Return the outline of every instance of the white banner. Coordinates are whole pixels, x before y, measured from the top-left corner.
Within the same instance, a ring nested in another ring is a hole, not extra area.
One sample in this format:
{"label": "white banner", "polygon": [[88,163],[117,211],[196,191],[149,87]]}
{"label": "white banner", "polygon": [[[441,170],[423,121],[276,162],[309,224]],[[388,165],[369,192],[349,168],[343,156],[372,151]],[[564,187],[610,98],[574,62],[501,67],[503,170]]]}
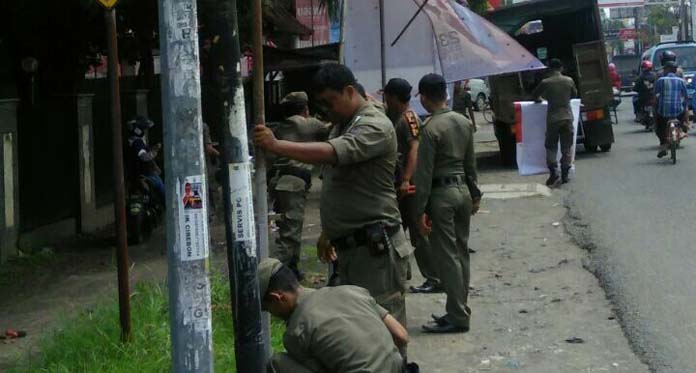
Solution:
{"label": "white banner", "polygon": [[[515,103],[516,114],[517,154],[517,162],[520,175],[525,176],[549,173],[546,158],[545,139],[547,111],[548,106],[546,102],[539,104],[529,101]],[[574,99],[570,101],[574,119],[573,123],[574,129],[574,140],[572,152],[574,165],[577,132],[579,120],[581,99]],[[560,147],[559,143],[558,161],[561,158]]]}
{"label": "white banner", "polygon": [[643,7],[645,4],[645,0],[598,0],[598,4],[600,8],[611,8],[632,7]]}

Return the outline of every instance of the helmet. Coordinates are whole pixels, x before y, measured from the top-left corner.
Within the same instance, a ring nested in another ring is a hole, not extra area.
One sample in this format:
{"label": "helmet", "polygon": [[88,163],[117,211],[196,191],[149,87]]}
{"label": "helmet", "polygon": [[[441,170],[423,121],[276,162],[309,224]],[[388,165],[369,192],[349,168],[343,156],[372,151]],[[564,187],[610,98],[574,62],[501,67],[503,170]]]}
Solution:
{"label": "helmet", "polygon": [[668,62],[672,62],[676,63],[677,57],[676,53],[668,50],[662,53],[660,59],[661,63],[663,66]]}
{"label": "helmet", "polygon": [[648,60],[645,60],[641,62],[641,69],[644,71],[651,71],[653,68],[653,64],[652,62]]}
{"label": "helmet", "polygon": [[663,67],[667,67],[676,68],[678,67],[678,64],[674,61],[666,61],[663,65]]}
{"label": "helmet", "polygon": [[140,137],[144,136],[145,132],[154,126],[154,122],[153,122],[146,117],[142,116],[138,116],[133,120],[131,120],[128,124],[133,135]]}
{"label": "helmet", "polygon": [[609,63],[608,67],[610,71],[615,71],[616,69],[616,65],[613,63]]}

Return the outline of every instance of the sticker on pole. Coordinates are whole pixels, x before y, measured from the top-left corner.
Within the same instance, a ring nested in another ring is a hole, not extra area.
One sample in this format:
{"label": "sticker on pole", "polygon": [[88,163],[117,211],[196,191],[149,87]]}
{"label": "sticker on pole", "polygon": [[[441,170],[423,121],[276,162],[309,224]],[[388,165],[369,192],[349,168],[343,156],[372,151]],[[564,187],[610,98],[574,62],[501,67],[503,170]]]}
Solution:
{"label": "sticker on pole", "polygon": [[[251,185],[251,167],[250,163],[236,163],[229,165],[230,188],[233,211],[233,229],[236,242],[255,241],[255,225],[253,207],[253,201]],[[256,256],[255,251],[252,256]]]}
{"label": "sticker on pole", "polygon": [[206,196],[205,185],[203,181],[203,175],[186,177],[183,183],[178,184],[177,194],[180,205],[179,210],[180,252],[182,261],[202,260],[208,257],[208,251],[209,235],[207,223],[208,215],[205,200]]}
{"label": "sticker on pole", "polygon": [[119,0],[96,0],[99,5],[108,10],[109,10],[116,6]]}

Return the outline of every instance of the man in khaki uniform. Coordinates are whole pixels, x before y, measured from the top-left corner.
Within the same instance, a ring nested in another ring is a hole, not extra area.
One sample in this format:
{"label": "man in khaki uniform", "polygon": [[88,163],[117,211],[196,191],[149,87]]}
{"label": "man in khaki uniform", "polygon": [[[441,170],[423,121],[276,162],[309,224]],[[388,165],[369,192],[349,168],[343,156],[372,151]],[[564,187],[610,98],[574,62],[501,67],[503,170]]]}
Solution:
{"label": "man in khaki uniform", "polygon": [[433,115],[424,125],[421,133],[418,156],[418,165],[415,176],[417,213],[421,216],[420,229],[425,234],[429,234],[432,258],[437,268],[437,272],[447,295],[445,316],[433,316],[434,321],[423,326],[423,331],[431,333],[460,333],[469,331],[471,311],[467,304],[470,275],[468,243],[471,216],[478,208],[480,201],[472,201],[468,187],[469,180],[476,181],[477,177],[472,126],[466,118],[447,107],[447,87],[442,75],[430,74],[422,78],[419,84],[420,98],[424,108]]}
{"label": "man in khaki uniform", "polygon": [[297,143],[275,139],[271,130],[263,125],[256,125],[254,136],[257,145],[275,154],[306,163],[329,165],[324,168],[320,210],[323,231],[318,244],[318,255],[327,262],[338,258],[340,284],[365,287],[381,306],[385,308],[404,325],[406,324],[405,287],[408,257],[414,250],[407,241],[402,228],[394,185],[394,172],[397,160],[397,143],[395,131],[389,119],[369,104],[357,91],[355,77],[347,67],[336,64],[329,64],[322,67],[313,80],[318,101],[328,114],[328,120],[335,124],[327,142]]}
{"label": "man in khaki uniform", "polygon": [[412,88],[408,81],[398,78],[390,80],[383,90],[387,108],[387,114],[394,124],[398,143],[399,161],[397,167],[395,182],[401,215],[404,228],[408,230],[411,243],[415,249],[414,254],[421,273],[425,281],[422,285],[410,288],[413,293],[438,293],[442,291],[439,279],[432,263],[428,239],[419,232],[418,225],[419,218],[415,210],[415,187],[413,183],[413,177],[417,166],[418,148],[418,140],[422,124],[416,113],[409,106]]}
{"label": "man in khaki uniform", "polygon": [[[300,258],[305,205],[308,191],[311,186],[312,165],[280,156],[276,158],[271,169],[271,191],[274,202],[274,210],[282,216],[277,222],[279,230],[274,256],[295,272],[299,279],[303,280],[303,275],[298,266]],[[274,133],[278,139],[296,142],[307,142],[324,140],[328,135],[328,127],[320,121],[309,116],[308,103],[308,95],[304,92],[294,92],[287,95],[281,102],[281,106],[286,119],[278,125]]]}
{"label": "man in khaki uniform", "polygon": [[[556,187],[561,183],[567,183],[569,179],[569,171],[571,167],[574,130],[573,125],[573,115],[570,104],[570,100],[578,95],[574,81],[561,73],[563,66],[561,61],[557,59],[552,59],[549,64],[551,74],[549,78],[543,80],[533,93],[536,102],[540,103],[543,96],[548,102],[546,139],[545,145],[550,176],[546,183],[550,187]],[[561,176],[559,179],[557,157],[559,138],[561,145]]]}
{"label": "man in khaki uniform", "polygon": [[258,275],[262,308],[285,321],[288,326],[282,340],[287,353],[275,353],[267,364],[268,372],[283,373],[356,372],[403,373],[404,361],[397,348],[408,344],[408,334],[405,328],[370,296],[367,290],[354,286],[327,287],[317,290],[302,288],[290,269],[277,260],[269,258],[259,264]]}

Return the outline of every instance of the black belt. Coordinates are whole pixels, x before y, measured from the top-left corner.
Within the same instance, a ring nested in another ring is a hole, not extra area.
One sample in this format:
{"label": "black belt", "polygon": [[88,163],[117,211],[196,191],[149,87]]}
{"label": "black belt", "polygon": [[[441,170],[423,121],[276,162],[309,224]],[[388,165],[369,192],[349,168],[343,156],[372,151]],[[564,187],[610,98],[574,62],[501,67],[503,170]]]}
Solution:
{"label": "black belt", "polygon": [[456,175],[434,178],[432,182],[432,188],[441,187],[449,187],[454,186],[467,185],[465,175],[461,174],[462,175]]}
{"label": "black belt", "polygon": [[[344,251],[353,249],[359,247],[368,245],[369,241],[366,229],[360,229],[355,231],[351,234],[331,241],[332,245],[339,251]],[[385,226],[384,228],[388,236],[391,237],[395,235],[399,230],[402,227],[398,225],[393,227]]]}

